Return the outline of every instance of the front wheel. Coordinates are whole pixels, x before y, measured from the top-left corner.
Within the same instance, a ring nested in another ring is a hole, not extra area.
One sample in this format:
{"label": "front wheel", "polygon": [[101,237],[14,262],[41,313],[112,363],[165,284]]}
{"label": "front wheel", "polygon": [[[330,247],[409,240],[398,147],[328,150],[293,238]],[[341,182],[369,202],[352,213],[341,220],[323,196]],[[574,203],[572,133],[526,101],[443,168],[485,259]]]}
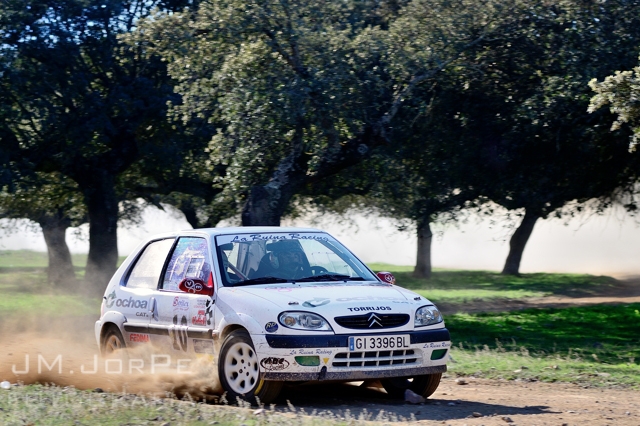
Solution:
{"label": "front wheel", "polygon": [[259,362],[250,336],[245,330],[235,330],[226,337],[221,347],[218,368],[220,382],[227,395],[227,400],[232,403],[236,402],[238,398],[253,404],[259,402],[267,404],[273,401],[278,395],[283,385],[282,382],[261,380]]}
{"label": "front wheel", "polygon": [[400,399],[405,397],[405,390],[409,389],[417,394],[427,398],[433,394],[439,385],[442,375],[442,373],[435,374],[416,376],[412,378],[406,377],[399,377],[380,380],[383,387],[392,398]]}

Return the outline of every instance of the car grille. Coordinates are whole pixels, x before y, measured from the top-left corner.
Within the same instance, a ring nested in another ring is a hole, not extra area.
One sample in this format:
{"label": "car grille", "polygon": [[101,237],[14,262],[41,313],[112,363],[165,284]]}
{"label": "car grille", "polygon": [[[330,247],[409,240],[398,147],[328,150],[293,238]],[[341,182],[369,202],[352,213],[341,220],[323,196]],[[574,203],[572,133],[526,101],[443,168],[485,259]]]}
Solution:
{"label": "car grille", "polygon": [[367,367],[390,366],[403,366],[417,363],[419,357],[413,349],[408,350],[378,351],[356,352],[347,352],[337,353],[334,358],[332,365],[334,367]]}
{"label": "car grille", "polygon": [[408,323],[410,318],[409,314],[390,314],[368,313],[363,315],[349,316],[335,317],[334,319],[336,323],[345,328],[354,329],[374,329],[400,327]]}

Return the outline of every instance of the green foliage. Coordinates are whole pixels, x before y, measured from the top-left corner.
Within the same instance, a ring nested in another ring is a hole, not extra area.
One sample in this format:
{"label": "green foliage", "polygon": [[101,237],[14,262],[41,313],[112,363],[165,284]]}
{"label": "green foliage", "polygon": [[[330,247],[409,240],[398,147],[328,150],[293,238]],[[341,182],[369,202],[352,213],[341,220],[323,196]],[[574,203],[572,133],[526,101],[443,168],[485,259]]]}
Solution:
{"label": "green foliage", "polygon": [[[0,7],[0,114],[5,119],[0,126],[0,136],[13,174],[12,179],[34,190],[43,174],[56,173],[60,193],[65,188],[69,199],[81,197],[90,227],[90,246],[87,272],[91,282],[101,286],[113,272],[117,257],[117,223],[119,218],[134,219],[139,212],[136,201],[140,197],[156,203],[158,195],[185,188],[192,192],[211,189],[210,176],[215,171],[201,166],[206,141],[194,132],[186,137],[180,123],[167,120],[167,102],[179,103],[179,96],[173,92],[173,82],[167,74],[165,63],[157,56],[147,54],[144,45],[126,44],[119,36],[136,28],[138,21],[160,7],[164,10],[184,10],[184,1],[130,1],[110,0],[98,3],[81,1],[34,2],[19,0],[3,3]],[[130,202],[120,211],[120,201]],[[16,185],[8,185],[9,192],[14,192]]]}
{"label": "green foliage", "polygon": [[197,13],[158,15],[142,23],[139,33],[154,49],[165,57],[183,101],[172,108],[175,116],[187,121],[206,121],[217,129],[210,143],[211,163],[227,166],[224,182],[227,197],[242,205],[254,187],[262,185],[272,198],[267,205],[275,211],[278,223],[292,196],[365,158],[377,147],[392,140],[390,129],[403,105],[412,101],[424,107],[430,101],[415,89],[432,84],[439,72],[463,60],[463,53],[512,18],[513,2],[436,1],[390,2],[351,1],[336,3],[328,2],[270,1],[258,3],[219,0],[203,3]]}
{"label": "green foliage", "polygon": [[631,127],[633,134],[630,144],[630,150],[635,151],[640,137],[640,107],[638,101],[640,97],[640,67],[636,67],[629,71],[616,71],[614,75],[607,76],[602,82],[598,82],[595,78],[590,81],[589,85],[596,94],[591,98],[591,102],[589,108],[589,112],[594,112],[603,107],[608,105],[611,112],[617,116],[611,127],[612,131],[618,130],[623,124],[627,124]]}
{"label": "green foliage", "polygon": [[37,172],[22,177],[0,192],[0,218],[17,219],[28,219],[39,224],[47,223],[55,217],[67,227],[71,226],[76,227],[86,222],[86,206],[76,183],[67,177],[58,173],[49,173]]}
{"label": "green foliage", "polygon": [[489,101],[480,106],[488,110],[480,115],[494,114],[488,129],[494,136],[487,140],[486,174],[494,172],[495,183],[485,195],[509,209],[523,208],[542,218],[552,214],[574,214],[583,208],[571,201],[584,202],[593,198],[602,198],[604,207],[609,204],[615,189],[629,183],[629,167],[631,159],[626,149],[628,133],[607,131],[612,118],[604,111],[594,115],[587,112],[591,95],[587,84],[593,77],[602,78],[625,64],[635,63],[637,56],[637,47],[640,40],[640,2],[634,1],[600,7],[580,1],[563,1],[551,6],[532,2],[514,30],[512,37],[490,43],[487,50],[479,53],[496,59],[488,70],[490,78],[479,81],[472,91],[481,90]]}

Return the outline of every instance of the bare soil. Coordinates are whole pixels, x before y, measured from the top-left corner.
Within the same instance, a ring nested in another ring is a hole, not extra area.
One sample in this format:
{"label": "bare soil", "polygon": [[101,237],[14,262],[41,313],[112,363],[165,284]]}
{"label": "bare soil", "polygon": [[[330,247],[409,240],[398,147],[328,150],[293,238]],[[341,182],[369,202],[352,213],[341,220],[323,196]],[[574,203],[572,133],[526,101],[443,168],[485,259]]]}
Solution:
{"label": "bare soil", "polygon": [[640,425],[640,392],[627,390],[583,388],[578,385],[479,379],[467,379],[467,384],[459,385],[453,377],[443,379],[436,393],[423,404],[409,404],[403,401],[391,401],[384,392],[377,389],[344,385],[340,386],[330,385],[299,387],[284,390],[283,398],[287,399],[296,407],[310,413],[314,410],[330,412],[334,416],[345,418],[367,418],[392,423],[463,425],[585,425]]}
{"label": "bare soil", "polygon": [[[437,391],[424,404],[411,404],[390,399],[380,388],[366,387],[362,384],[328,384],[287,387],[275,407],[278,411],[289,412],[288,400],[297,409],[309,414],[313,412],[335,418],[380,420],[388,424],[410,423],[419,424],[478,425],[640,425],[640,390],[587,388],[571,384],[497,380],[466,378],[466,384],[459,384],[453,376],[445,375]],[[24,355],[30,353],[33,361],[40,353],[46,353],[48,349],[64,346],[72,358],[61,360],[66,373],[67,363],[91,365],[96,348],[92,325],[93,318],[81,327],[70,329],[63,324],[58,324],[66,330],[51,334],[52,322],[43,327],[41,320],[30,326],[21,321],[21,327],[1,327],[0,334],[0,380],[17,380],[8,367],[15,364],[24,365]],[[590,293],[576,290],[575,295],[559,297],[533,298],[525,301],[505,299],[497,300],[476,300],[459,305],[439,305],[445,315],[457,312],[498,312],[534,308],[563,307],[598,304],[617,304],[640,303],[640,277],[632,277]],[[93,376],[99,383],[69,373],[55,378],[48,374],[44,381],[88,389],[102,386],[107,390],[121,386],[120,382],[107,375]],[[158,389],[158,381],[143,383],[136,380],[138,386],[130,386],[128,390],[146,392],[151,387]],[[163,380],[162,385],[176,386],[176,380]],[[43,381],[41,375],[25,382]],[[47,339],[42,338],[42,332],[47,333]]]}

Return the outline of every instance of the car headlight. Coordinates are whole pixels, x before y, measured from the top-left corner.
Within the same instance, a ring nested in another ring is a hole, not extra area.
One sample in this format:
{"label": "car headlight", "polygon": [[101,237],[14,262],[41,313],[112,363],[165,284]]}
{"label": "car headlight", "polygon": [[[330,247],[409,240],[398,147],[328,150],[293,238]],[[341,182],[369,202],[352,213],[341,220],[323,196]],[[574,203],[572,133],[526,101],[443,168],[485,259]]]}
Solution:
{"label": "car headlight", "polygon": [[282,312],[279,317],[279,321],[283,326],[294,329],[318,331],[332,331],[332,329],[328,322],[322,317],[314,313],[304,312]]}
{"label": "car headlight", "polygon": [[414,326],[417,327],[425,326],[435,324],[443,321],[442,315],[435,305],[431,305],[421,307],[416,311],[415,315]]}

